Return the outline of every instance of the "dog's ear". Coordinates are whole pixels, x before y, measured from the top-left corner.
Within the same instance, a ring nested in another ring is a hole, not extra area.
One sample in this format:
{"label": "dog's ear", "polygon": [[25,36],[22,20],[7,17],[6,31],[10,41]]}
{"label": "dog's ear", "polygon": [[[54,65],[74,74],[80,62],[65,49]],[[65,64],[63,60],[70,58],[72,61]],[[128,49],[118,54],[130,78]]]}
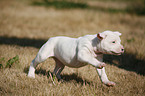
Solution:
{"label": "dog's ear", "polygon": [[117,31],[116,31],[114,33],[119,36],[123,35],[119,32]]}
{"label": "dog's ear", "polygon": [[98,39],[101,40],[104,38],[105,38],[105,34],[102,33],[98,33],[97,36]]}

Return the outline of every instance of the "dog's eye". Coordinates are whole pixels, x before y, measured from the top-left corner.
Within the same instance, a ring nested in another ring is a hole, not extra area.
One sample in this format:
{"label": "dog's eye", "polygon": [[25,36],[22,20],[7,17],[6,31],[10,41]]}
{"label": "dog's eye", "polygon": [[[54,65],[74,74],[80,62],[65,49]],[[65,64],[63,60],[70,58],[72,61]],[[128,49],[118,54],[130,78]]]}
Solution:
{"label": "dog's eye", "polygon": [[114,41],[112,41],[112,43],[117,43]]}

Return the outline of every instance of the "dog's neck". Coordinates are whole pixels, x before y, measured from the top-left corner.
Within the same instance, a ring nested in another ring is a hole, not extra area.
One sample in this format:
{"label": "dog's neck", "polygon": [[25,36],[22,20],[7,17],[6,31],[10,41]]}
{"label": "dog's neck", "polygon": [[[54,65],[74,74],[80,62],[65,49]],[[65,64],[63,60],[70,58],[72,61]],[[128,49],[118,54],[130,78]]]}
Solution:
{"label": "dog's neck", "polygon": [[98,55],[103,54],[103,50],[101,46],[101,40],[98,39],[96,34],[95,38],[92,39],[92,46],[95,53],[96,54]]}

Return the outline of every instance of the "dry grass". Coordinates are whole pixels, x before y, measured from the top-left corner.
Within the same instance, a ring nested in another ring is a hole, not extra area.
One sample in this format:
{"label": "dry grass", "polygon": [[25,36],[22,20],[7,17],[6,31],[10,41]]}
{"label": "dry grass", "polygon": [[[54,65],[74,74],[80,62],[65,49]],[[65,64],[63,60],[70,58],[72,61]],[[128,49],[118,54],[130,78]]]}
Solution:
{"label": "dry grass", "polygon": [[[53,96],[96,96],[94,95],[101,96],[145,96],[145,37],[145,16],[140,16],[132,15],[125,13],[111,13],[104,11],[100,11],[88,9],[56,9],[52,7],[48,8],[41,6],[35,6],[31,5],[33,1],[27,0],[1,0],[0,3],[0,64],[4,67],[0,67],[0,95],[3,96],[15,96],[13,95],[19,96],[23,95],[30,96],[40,96],[44,95]],[[117,83],[116,87],[108,87],[104,85],[100,82],[99,78],[95,70],[92,66],[88,66],[77,69],[73,69],[67,67],[63,70],[62,75],[63,78],[66,82],[59,84],[53,85],[49,76],[48,72],[52,72],[55,64],[53,59],[49,59],[42,64],[39,65],[36,72],[36,78],[32,79],[27,77],[28,68],[30,63],[37,53],[42,44],[50,37],[61,35],[76,37],[88,34],[94,34],[108,29],[111,30],[117,30],[123,33],[121,39],[126,51],[124,55],[120,56],[115,56],[105,55],[104,60],[107,64],[106,70],[108,75],[109,79]],[[19,62],[13,64],[11,68],[4,68],[6,64],[8,60],[16,56],[17,54],[19,57]],[[124,0],[124,4],[122,1],[122,7],[127,5]],[[120,3],[115,3],[116,5]],[[105,1],[104,4],[105,7]]]}

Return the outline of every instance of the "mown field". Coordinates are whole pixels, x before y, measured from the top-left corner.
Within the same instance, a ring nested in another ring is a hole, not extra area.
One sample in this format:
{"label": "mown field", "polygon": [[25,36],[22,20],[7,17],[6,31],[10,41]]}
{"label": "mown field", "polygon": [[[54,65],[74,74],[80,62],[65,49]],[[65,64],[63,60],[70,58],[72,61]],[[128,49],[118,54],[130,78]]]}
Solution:
{"label": "mown field", "polygon": [[[143,9],[144,9],[144,0],[80,0],[82,1],[76,0],[65,1],[59,0],[50,0],[52,1],[44,0],[0,0],[0,96],[145,96],[145,17]],[[36,78],[34,79],[27,77],[28,69],[31,62],[35,57],[39,49],[50,37],[59,36],[64,36],[77,37],[89,34],[95,34],[106,30],[118,31],[122,33],[121,39],[125,49],[125,53],[120,56],[104,55],[104,61],[107,65],[106,68],[106,72],[110,80],[116,82],[116,86],[112,87],[107,87],[106,85],[102,84],[94,67],[90,66],[90,65],[77,69],[67,67],[66,66],[61,75],[65,82],[60,83],[55,80],[55,86],[53,83],[50,76],[49,77],[49,72],[53,72],[55,64],[54,60],[51,58],[41,64],[37,67],[36,74]],[[140,7],[136,6],[137,3]]]}

